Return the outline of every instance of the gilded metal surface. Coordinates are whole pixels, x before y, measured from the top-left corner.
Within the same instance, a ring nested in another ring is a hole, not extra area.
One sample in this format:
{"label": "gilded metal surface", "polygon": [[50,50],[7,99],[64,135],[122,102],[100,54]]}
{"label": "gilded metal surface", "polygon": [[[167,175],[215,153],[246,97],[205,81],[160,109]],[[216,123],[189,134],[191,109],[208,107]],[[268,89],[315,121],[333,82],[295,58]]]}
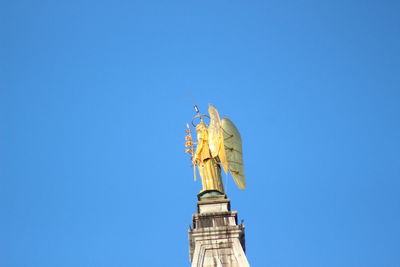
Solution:
{"label": "gilded metal surface", "polygon": [[[203,120],[204,115],[197,115],[200,119],[200,123],[196,124],[197,143],[193,142],[189,125],[187,125],[185,141],[186,148],[186,153],[191,154],[192,158],[193,167],[198,169],[202,182],[202,191],[215,190],[224,193],[224,190],[221,177],[221,166],[226,173],[230,172],[238,188],[245,189],[246,185],[243,168],[242,143],[240,134],[233,122],[226,118],[220,119],[217,109],[209,104],[209,111],[210,122],[208,126]],[[196,175],[196,170],[193,174]]]}

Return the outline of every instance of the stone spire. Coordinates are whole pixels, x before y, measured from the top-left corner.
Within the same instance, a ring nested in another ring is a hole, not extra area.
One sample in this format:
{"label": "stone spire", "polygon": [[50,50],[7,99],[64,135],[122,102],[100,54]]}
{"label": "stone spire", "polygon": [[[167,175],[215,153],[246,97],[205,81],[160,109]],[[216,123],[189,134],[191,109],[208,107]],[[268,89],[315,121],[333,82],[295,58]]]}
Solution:
{"label": "stone spire", "polygon": [[226,195],[216,195],[208,193],[199,196],[199,200],[197,203],[197,214],[193,214],[193,228],[189,230],[190,252],[190,260],[192,263],[191,267],[250,267],[245,254],[245,237],[243,224],[237,225],[237,211],[230,211],[230,200],[226,198]]}

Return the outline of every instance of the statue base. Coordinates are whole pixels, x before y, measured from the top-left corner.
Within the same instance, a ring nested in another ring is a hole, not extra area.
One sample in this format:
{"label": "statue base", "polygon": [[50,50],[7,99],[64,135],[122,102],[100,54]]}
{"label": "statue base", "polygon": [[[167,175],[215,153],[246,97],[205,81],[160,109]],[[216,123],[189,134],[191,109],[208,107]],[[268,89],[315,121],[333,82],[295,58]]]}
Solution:
{"label": "statue base", "polygon": [[202,190],[197,196],[199,201],[204,198],[217,197],[224,196],[226,199],[226,195],[223,193],[217,190]]}

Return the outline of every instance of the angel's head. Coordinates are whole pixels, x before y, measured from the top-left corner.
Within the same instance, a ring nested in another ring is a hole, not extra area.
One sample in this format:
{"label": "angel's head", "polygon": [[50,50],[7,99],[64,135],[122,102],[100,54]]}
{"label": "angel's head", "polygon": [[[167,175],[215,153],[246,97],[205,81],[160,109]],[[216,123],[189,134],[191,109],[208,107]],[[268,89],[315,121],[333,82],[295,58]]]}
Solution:
{"label": "angel's head", "polygon": [[202,120],[200,123],[196,125],[196,132],[199,133],[205,130],[206,129],[206,125]]}

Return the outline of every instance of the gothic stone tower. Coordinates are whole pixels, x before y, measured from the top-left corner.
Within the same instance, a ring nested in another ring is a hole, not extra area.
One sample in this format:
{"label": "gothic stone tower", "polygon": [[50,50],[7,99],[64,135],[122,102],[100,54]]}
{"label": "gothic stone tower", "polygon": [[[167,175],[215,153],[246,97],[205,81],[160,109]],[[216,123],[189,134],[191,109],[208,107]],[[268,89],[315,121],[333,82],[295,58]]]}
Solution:
{"label": "gothic stone tower", "polygon": [[190,260],[192,263],[191,267],[250,267],[245,254],[245,237],[243,224],[237,225],[237,211],[231,211],[230,206],[230,200],[226,198],[226,195],[213,195],[213,193],[200,195],[197,204],[197,214],[193,214],[193,228],[189,230],[190,252]]}

